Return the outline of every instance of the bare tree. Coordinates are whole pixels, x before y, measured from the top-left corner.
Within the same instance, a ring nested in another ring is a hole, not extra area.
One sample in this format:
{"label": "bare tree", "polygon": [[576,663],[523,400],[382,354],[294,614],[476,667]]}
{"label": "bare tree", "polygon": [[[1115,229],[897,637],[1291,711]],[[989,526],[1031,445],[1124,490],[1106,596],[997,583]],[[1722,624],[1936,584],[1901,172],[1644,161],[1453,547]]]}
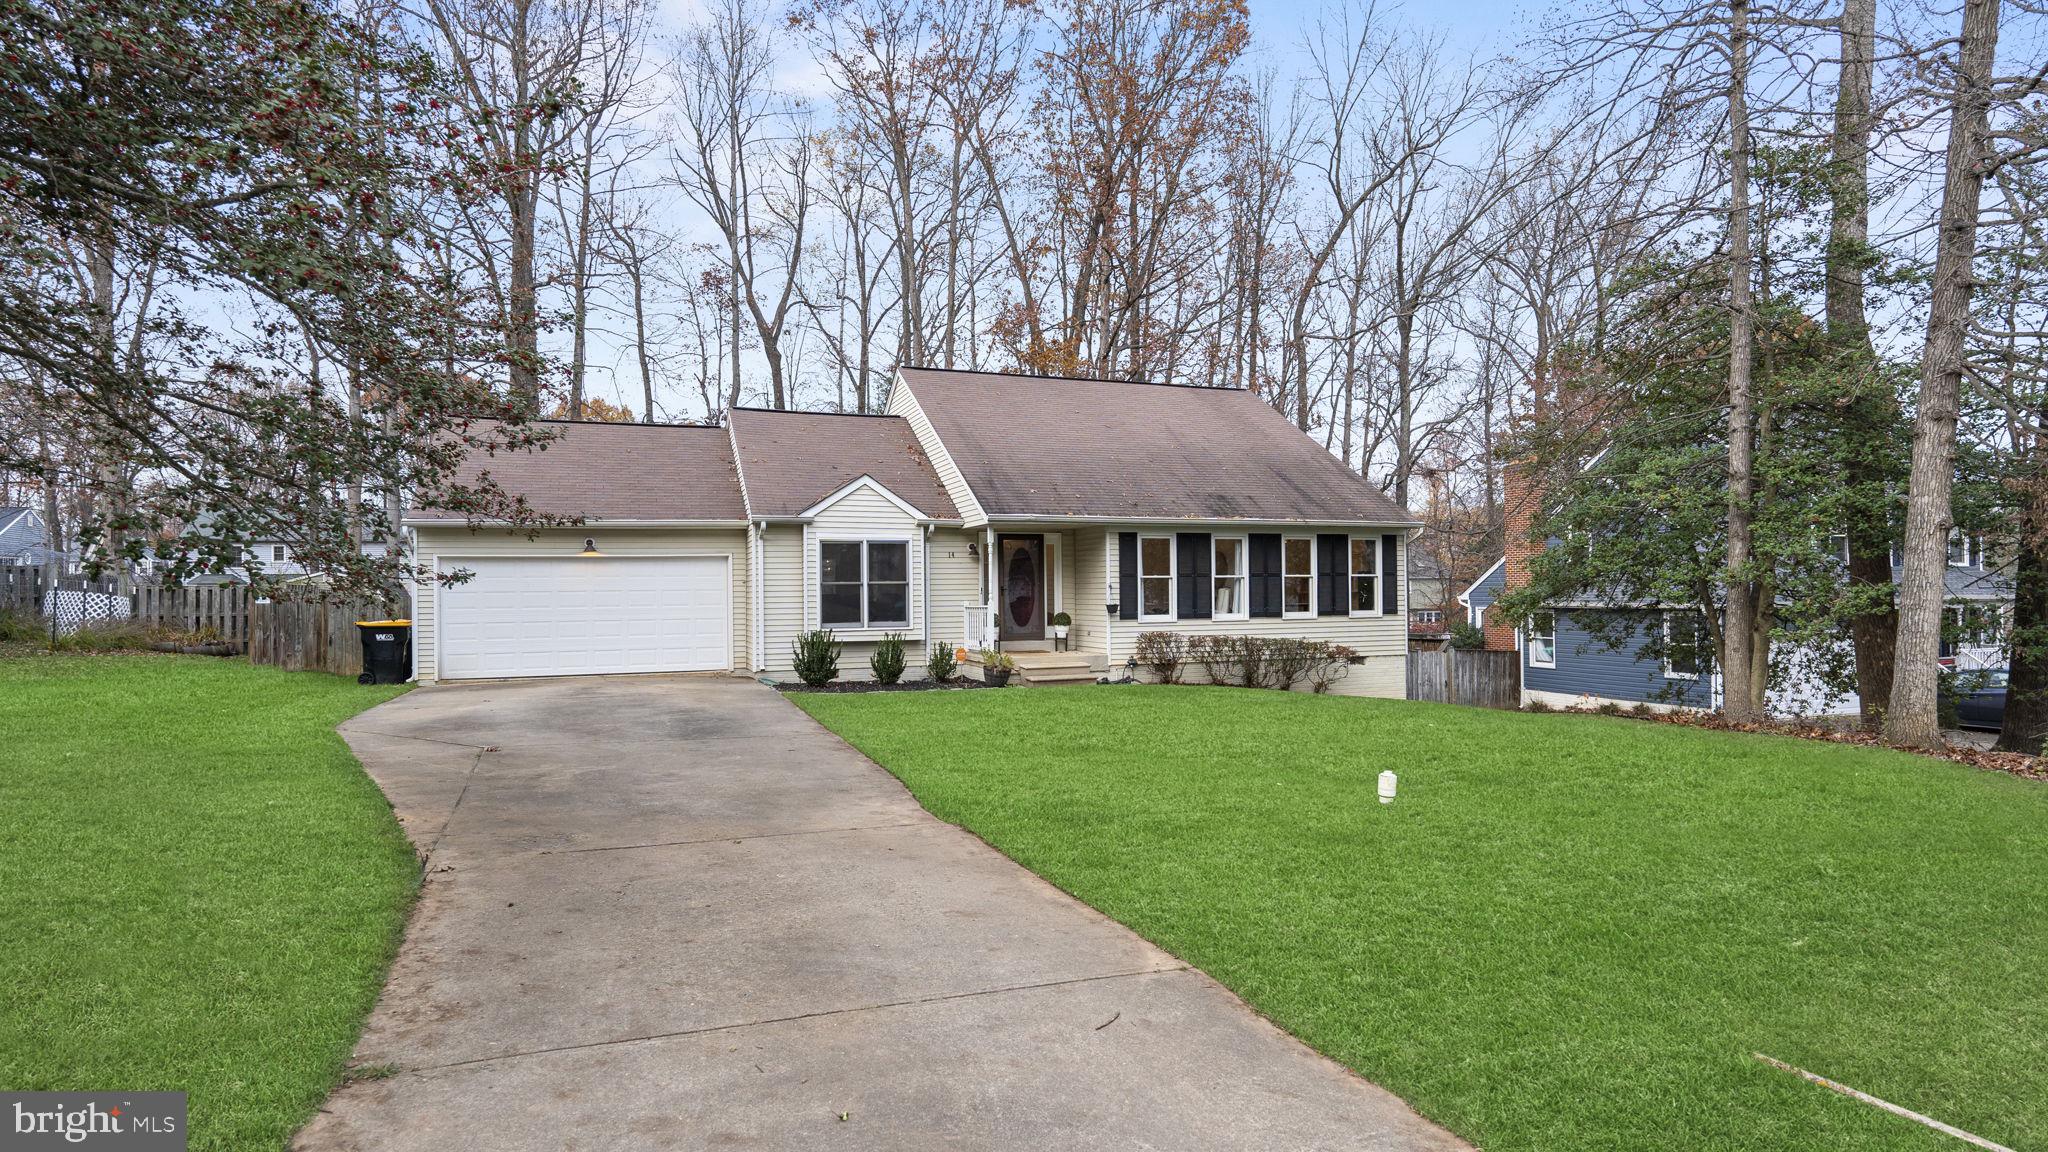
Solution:
{"label": "bare tree", "polygon": [[485,178],[501,203],[502,219],[468,221],[481,249],[496,249],[501,228],[503,256],[494,253],[487,269],[494,282],[503,274],[503,309],[510,388],[514,396],[537,407],[540,393],[539,231],[542,185],[548,173],[560,165],[579,128],[579,118],[570,114],[600,25],[600,0],[425,0],[420,19],[432,32],[462,103],[462,127],[476,134],[485,153]]}
{"label": "bare tree", "polygon": [[1940,745],[1936,698],[1938,653],[1944,606],[1956,427],[1965,361],[1965,335],[1969,322],[1980,200],[1994,151],[1990,123],[2001,0],[1964,0],[1948,98],[1949,127],[1935,261],[1914,423],[1911,469],[1901,567],[1897,648],[1903,658],[1897,666],[1883,731],[1895,743],[1932,747]]}
{"label": "bare tree", "polygon": [[683,34],[674,63],[682,137],[671,150],[672,180],[718,229],[726,247],[731,367],[726,404],[738,405],[742,398],[741,342],[737,336],[744,319],[750,320],[769,370],[769,398],[775,408],[789,406],[783,339],[794,300],[812,193],[812,147],[801,108],[773,95],[771,72],[778,51],[763,10],[752,0],[722,0]]}

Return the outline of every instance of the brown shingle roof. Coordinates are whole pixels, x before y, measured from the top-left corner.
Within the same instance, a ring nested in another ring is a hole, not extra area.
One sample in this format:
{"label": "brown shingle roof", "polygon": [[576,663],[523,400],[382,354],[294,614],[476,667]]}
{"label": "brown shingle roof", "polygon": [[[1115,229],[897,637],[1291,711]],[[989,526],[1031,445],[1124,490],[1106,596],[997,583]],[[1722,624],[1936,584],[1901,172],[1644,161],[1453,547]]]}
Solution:
{"label": "brown shingle roof", "polygon": [[889,416],[864,416],[739,408],[728,412],[750,509],[756,517],[795,517],[844,485],[866,474],[932,519],[955,519],[959,515],[905,419]]}
{"label": "brown shingle roof", "polygon": [[899,371],[976,497],[990,515],[1062,515],[1146,519],[1240,519],[1337,523],[1400,524],[1415,520],[1258,397],[1243,390],[906,368]]}
{"label": "brown shingle roof", "polygon": [[[551,422],[534,422],[562,432],[542,449],[473,456],[457,472],[458,481],[469,482],[485,471],[511,494],[524,495],[538,513],[600,520],[741,521],[746,517],[727,432],[719,427],[665,425]],[[414,514],[434,516],[431,510]]]}

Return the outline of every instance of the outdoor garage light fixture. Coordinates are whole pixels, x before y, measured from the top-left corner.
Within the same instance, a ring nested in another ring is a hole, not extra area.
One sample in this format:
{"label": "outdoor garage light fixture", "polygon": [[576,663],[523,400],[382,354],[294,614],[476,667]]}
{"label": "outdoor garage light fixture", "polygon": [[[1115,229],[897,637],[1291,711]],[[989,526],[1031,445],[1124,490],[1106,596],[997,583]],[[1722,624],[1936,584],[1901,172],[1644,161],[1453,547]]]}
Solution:
{"label": "outdoor garage light fixture", "polygon": [[601,556],[602,554],[597,548],[595,544],[594,538],[586,538],[584,542],[580,555],[585,556]]}

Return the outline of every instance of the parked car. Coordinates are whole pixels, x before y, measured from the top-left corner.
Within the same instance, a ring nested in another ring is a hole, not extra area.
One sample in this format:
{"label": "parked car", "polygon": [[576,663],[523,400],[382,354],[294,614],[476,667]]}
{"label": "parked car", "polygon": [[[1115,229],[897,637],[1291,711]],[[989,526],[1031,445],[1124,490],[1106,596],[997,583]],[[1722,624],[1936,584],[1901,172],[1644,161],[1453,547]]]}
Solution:
{"label": "parked car", "polygon": [[1958,673],[1954,678],[1952,688],[1958,721],[1960,727],[1998,730],[2002,728],[2009,676],[2007,668],[1994,668]]}

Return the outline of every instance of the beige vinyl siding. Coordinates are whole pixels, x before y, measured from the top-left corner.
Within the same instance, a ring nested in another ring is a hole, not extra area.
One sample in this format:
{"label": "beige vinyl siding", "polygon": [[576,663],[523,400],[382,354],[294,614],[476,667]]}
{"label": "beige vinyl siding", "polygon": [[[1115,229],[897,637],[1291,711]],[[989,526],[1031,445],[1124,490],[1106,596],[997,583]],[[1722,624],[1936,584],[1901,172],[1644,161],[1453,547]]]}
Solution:
{"label": "beige vinyl siding", "polygon": [[[749,613],[747,535],[743,528],[640,528],[594,524],[573,528],[543,530],[531,540],[522,533],[425,526],[416,529],[416,552],[420,564],[436,572],[457,568],[464,557],[521,557],[574,556],[580,552],[585,538],[596,538],[603,553],[614,555],[696,554],[729,556],[732,668],[744,671],[748,662]],[[433,681],[439,636],[435,585],[415,583],[413,609],[415,662],[422,682]]]}
{"label": "beige vinyl siding", "polygon": [[790,650],[795,638],[806,627],[803,580],[805,527],[797,524],[770,524],[761,534],[762,560],[762,652],[757,666],[764,671],[788,671],[790,664]]}
{"label": "beige vinyl siding", "polygon": [[906,419],[916,438],[965,523],[971,526],[985,522],[986,518],[972,491],[907,384],[899,376],[892,386],[885,413]]}
{"label": "beige vinyl siding", "polygon": [[1065,609],[1074,620],[1071,639],[1075,648],[1094,657],[1093,663],[1107,666],[1105,596],[1112,563],[1113,533],[1099,528],[1082,526],[1068,535],[1073,543],[1073,583],[1068,586]]}
{"label": "beige vinyl siding", "polygon": [[865,679],[872,676],[868,661],[877,643],[893,631],[906,639],[906,679],[919,677],[926,653],[922,643],[925,615],[923,526],[886,497],[863,486],[818,513],[809,524],[769,524],[763,555],[765,604],[762,669],[782,679],[793,675],[790,655],[798,634],[818,626],[819,544],[825,540],[901,540],[909,543],[909,624],[898,628],[834,629],[841,646],[840,678]]}
{"label": "beige vinyl siding", "polygon": [[980,530],[941,528],[933,532],[929,545],[931,634],[934,643],[973,649],[979,646],[979,636],[966,632],[963,605],[984,603],[985,595],[982,585],[983,575],[980,558],[969,554],[969,545],[978,543],[982,537]]}
{"label": "beige vinyl siding", "polygon": [[[1329,689],[1334,694],[1402,698],[1406,690],[1407,619],[1406,587],[1396,612],[1370,616],[1326,615],[1309,618],[1264,617],[1239,620],[1114,621],[1105,666],[1118,667],[1134,653],[1140,633],[1158,631],[1185,634],[1238,635],[1325,640],[1352,648],[1364,659]],[[1121,530],[1163,535],[1179,531],[1206,531],[1223,535],[1270,533],[1289,535],[1342,532],[1355,535],[1396,534],[1398,563],[1392,577],[1401,588],[1407,560],[1407,542],[1401,529],[1328,525],[1281,529],[1264,526],[1241,529],[1211,526],[1192,528],[1186,525],[1135,525],[1112,527],[1095,547],[1102,548],[1104,578],[1093,580],[1083,571],[1076,590],[1096,589],[1090,594],[1092,632],[1101,632],[1103,593],[1117,563],[1116,536]],[[1082,634],[1082,615],[1072,609],[1083,651],[1103,652],[1100,636]],[[1084,551],[1084,570],[1093,562],[1093,554]],[[1200,680],[1199,669],[1191,679]]]}

